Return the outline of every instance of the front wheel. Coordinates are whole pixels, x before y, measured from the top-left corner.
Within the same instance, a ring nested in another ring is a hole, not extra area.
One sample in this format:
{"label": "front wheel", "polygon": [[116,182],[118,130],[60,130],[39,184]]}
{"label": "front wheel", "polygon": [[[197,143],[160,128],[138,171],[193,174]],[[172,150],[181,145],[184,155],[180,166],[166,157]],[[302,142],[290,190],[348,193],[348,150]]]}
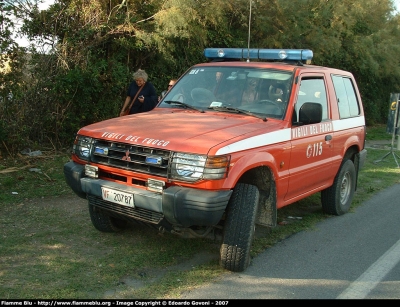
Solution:
{"label": "front wheel", "polygon": [[342,163],[338,173],[335,178],[332,186],[326,189],[321,192],[321,196],[322,208],[325,213],[333,215],[342,215],[349,211],[354,194],[355,190],[356,182],[356,173],[354,164],[351,160],[347,160]]}
{"label": "front wheel", "polygon": [[97,230],[104,232],[117,232],[122,230],[126,228],[127,222],[123,220],[119,219],[113,217],[108,215],[94,206],[90,204],[89,205],[89,210],[90,216],[92,223]]}
{"label": "front wheel", "polygon": [[228,204],[222,244],[220,250],[220,263],[223,268],[235,272],[240,272],[246,269],[250,262],[250,252],[255,230],[255,224],[259,198],[259,192],[257,187],[249,184],[238,183],[235,188]]}

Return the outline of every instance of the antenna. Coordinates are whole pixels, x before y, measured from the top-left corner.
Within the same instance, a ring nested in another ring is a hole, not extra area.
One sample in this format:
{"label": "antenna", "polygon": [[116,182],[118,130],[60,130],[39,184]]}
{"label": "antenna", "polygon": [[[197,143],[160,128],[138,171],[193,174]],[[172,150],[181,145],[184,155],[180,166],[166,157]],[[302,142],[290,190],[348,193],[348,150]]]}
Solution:
{"label": "antenna", "polygon": [[250,62],[250,58],[249,60],[250,54],[249,56],[250,52],[250,37],[251,21],[251,12],[252,4],[252,0],[249,0],[249,7],[250,5],[249,12],[249,25],[248,29],[249,27],[248,34],[248,51],[247,62]]}

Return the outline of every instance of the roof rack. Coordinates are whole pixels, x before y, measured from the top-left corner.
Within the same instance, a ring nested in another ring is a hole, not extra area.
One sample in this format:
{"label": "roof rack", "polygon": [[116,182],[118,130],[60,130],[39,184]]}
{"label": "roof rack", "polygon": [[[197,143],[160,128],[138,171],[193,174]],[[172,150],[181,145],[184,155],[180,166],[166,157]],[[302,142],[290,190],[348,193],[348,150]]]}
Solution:
{"label": "roof rack", "polygon": [[205,48],[204,53],[205,57],[212,61],[245,60],[249,61],[251,59],[267,61],[294,62],[306,64],[310,64],[313,57],[313,51],[308,49],[258,49],[236,48]]}

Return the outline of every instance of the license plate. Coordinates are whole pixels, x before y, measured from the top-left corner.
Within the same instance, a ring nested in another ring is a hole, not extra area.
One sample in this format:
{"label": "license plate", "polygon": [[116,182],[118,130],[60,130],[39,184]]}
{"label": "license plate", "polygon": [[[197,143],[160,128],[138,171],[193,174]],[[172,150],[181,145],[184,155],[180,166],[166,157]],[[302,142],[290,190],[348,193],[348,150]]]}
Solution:
{"label": "license plate", "polygon": [[104,187],[101,187],[102,191],[102,199],[108,201],[122,205],[133,207],[134,207],[134,197],[132,193],[128,193]]}

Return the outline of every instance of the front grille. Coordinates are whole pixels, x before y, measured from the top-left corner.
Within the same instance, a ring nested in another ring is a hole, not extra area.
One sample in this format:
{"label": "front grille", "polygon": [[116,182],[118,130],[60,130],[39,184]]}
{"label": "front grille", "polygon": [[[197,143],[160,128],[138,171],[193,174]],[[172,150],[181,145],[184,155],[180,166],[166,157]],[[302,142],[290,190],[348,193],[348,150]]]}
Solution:
{"label": "front grille", "polygon": [[[143,173],[154,175],[167,178],[168,172],[169,160],[171,152],[167,150],[163,150],[121,143],[99,140],[95,140],[91,156],[91,160],[96,163],[133,171]],[[151,163],[145,159],[157,162]]]}
{"label": "front grille", "polygon": [[88,194],[88,201],[90,205],[96,206],[102,209],[109,211],[138,220],[153,224],[159,224],[163,218],[163,214],[141,208],[125,206],[109,202],[97,197]]}

